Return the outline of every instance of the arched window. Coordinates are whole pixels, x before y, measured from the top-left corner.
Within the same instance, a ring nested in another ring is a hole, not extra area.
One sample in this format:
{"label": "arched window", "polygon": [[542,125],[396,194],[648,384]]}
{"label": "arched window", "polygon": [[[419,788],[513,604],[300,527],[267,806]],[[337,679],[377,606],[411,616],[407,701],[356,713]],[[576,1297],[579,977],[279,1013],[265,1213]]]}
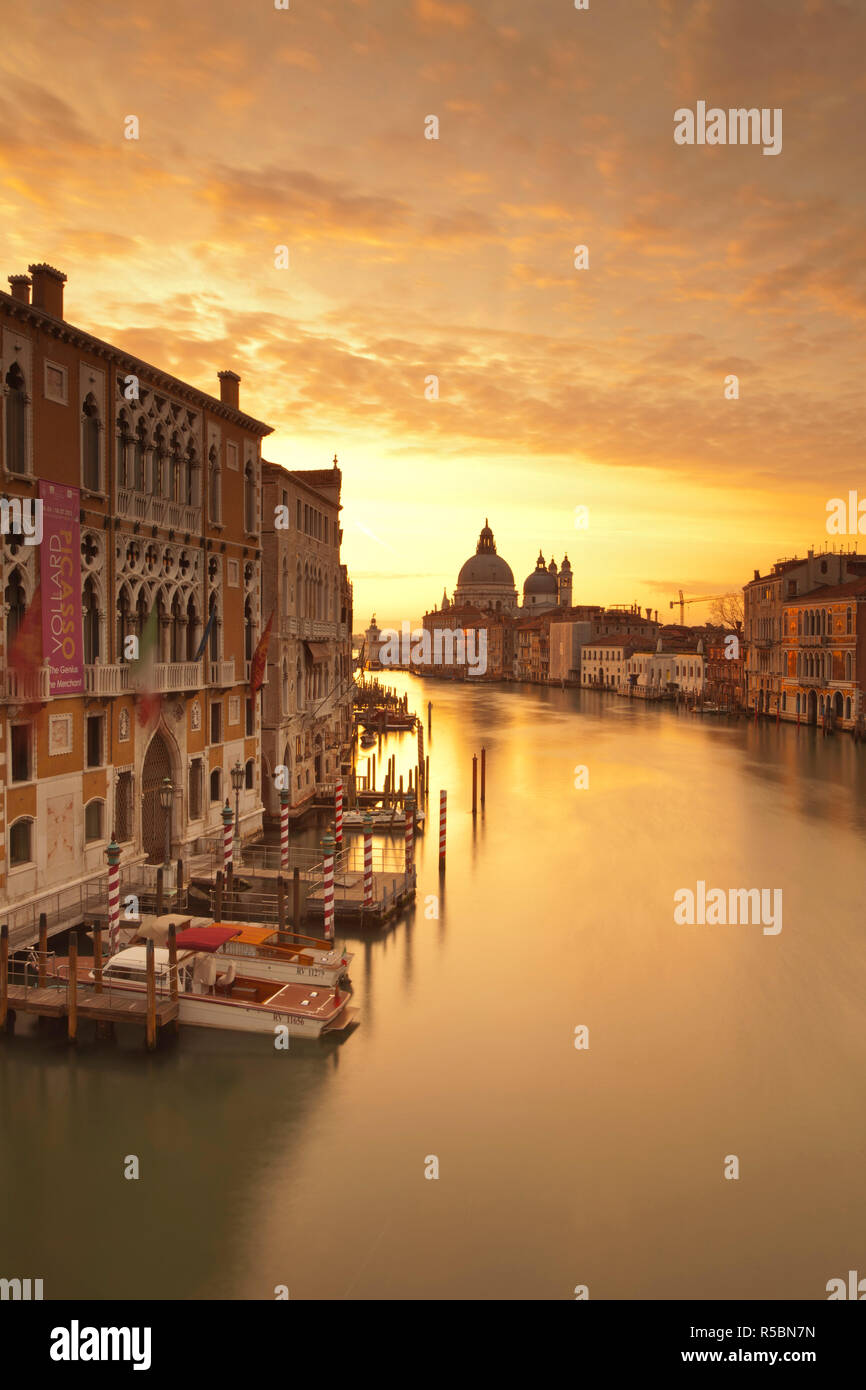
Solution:
{"label": "arched window", "polygon": [[853,656],[851,652],[847,652],[845,662],[845,675],[847,680],[851,680],[853,676]]}
{"label": "arched window", "polygon": [[132,624],[130,612],[130,602],[128,592],[124,586],[118,595],[117,602],[117,643],[116,658],[119,663],[125,662],[124,644],[126,636],[132,632]]}
{"label": "arched window", "polygon": [[100,423],[98,406],[94,394],[88,393],[83,404],[82,423],[82,467],[83,485],[86,490],[97,492],[101,490],[100,445]]}
{"label": "arched window", "polygon": [[245,764],[245,790],[254,790],[254,759],[249,759]]}
{"label": "arched window", "polygon": [[802,611],[798,610],[797,617],[797,636],[802,635]]}
{"label": "arched window", "polygon": [[209,657],[211,662],[217,662],[219,659],[219,623],[218,602],[216,594],[212,594],[209,607],[209,619],[212,614],[214,619],[210,629],[209,646]]}
{"label": "arched window", "polygon": [[853,612],[851,607],[849,606],[846,612],[846,634],[850,636],[853,632]]}
{"label": "arched window", "polygon": [[287,562],[284,559],[281,575],[281,597],[280,602],[281,616],[287,616],[289,605],[289,591],[288,568]]}
{"label": "arched window", "polygon": [[251,601],[249,597],[245,600],[244,611],[245,660],[248,662],[252,660],[255,647],[255,628]]}
{"label": "arched window", "polygon": [[85,806],[85,842],[87,843],[104,839],[104,801],[99,799],[93,799]]}
{"label": "arched window", "polygon": [[84,658],[85,664],[94,665],[100,658],[100,617],[96,587],[93,577],[88,575],[83,588],[83,626]]}
{"label": "arched window", "polygon": [[6,375],[5,423],[6,449],[5,466],[8,471],[23,474],[29,472],[27,456],[27,410],[28,400],[24,375],[18,363],[13,361]]}
{"label": "arched window", "polygon": [[186,660],[191,661],[195,659],[201,639],[200,622],[197,611],[195,597],[191,595],[187,604],[186,655]]}
{"label": "arched window", "polygon": [[288,663],[284,658],[282,668],[282,712],[285,714],[289,713],[289,682]]}
{"label": "arched window", "polygon": [[197,504],[197,481],[196,477],[197,471],[197,463],[194,444],[190,441],[186,453],[185,464],[184,487],[182,498],[186,505],[191,507]]}
{"label": "arched window", "polygon": [[180,595],[177,591],[173,598],[171,606],[170,655],[171,662],[179,662],[185,659],[185,632],[186,622]]}
{"label": "arched window", "polygon": [[297,664],[296,681],[296,709],[301,710],[305,707],[304,671],[302,658],[299,655]]}
{"label": "arched window", "polygon": [[850,721],[851,717],[851,712],[852,704],[851,699],[849,696],[846,700],[845,709],[845,719]]}
{"label": "arched window", "polygon": [[132,440],[126,410],[120,410],[117,420],[117,478],[119,487],[124,488],[131,486],[131,458]]}
{"label": "arched window", "polygon": [[247,533],[255,533],[258,529],[257,501],[254,465],[248,463],[245,469],[245,483],[244,492],[245,504],[244,508],[245,516],[245,525]]}
{"label": "arched window", "polygon": [[221,802],[221,770],[217,768],[212,770],[210,777],[210,803]]}
{"label": "arched window", "polygon": [[10,651],[23,622],[26,610],[26,603],[25,592],[20,571],[16,567],[11,573],[4,594],[5,601],[7,608],[6,631],[6,653]]}
{"label": "arched window", "polygon": [[136,491],[143,492],[145,488],[146,425],[142,418],[137,426],[133,452],[132,485]]}
{"label": "arched window", "polygon": [[212,522],[217,523],[221,522],[221,472],[216,447],[212,444],[208,456],[208,501],[209,517]]}
{"label": "arched window", "polygon": [[162,497],[164,490],[164,483],[163,474],[165,470],[165,447],[164,434],[161,426],[157,426],[154,432],[154,439],[152,455],[151,486],[151,493],[153,497]]}
{"label": "arched window", "polygon": [[33,820],[28,817],[22,817],[13,823],[9,830],[9,862],[11,868],[33,862]]}

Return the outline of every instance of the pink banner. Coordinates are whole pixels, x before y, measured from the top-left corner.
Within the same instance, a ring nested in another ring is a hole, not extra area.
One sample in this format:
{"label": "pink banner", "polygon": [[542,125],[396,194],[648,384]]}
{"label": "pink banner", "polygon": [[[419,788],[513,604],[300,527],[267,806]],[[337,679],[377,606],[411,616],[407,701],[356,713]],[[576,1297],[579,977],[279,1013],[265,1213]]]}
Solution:
{"label": "pink banner", "polygon": [[42,508],[41,583],[43,648],[44,658],[50,669],[50,694],[57,695],[82,693],[84,687],[80,534],[80,495],[78,489],[40,481],[39,491]]}

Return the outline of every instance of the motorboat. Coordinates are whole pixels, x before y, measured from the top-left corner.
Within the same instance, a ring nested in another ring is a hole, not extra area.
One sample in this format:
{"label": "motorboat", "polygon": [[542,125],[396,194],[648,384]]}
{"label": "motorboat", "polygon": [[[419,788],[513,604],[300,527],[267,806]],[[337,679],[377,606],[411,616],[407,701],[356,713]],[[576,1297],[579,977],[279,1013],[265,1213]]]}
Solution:
{"label": "motorboat", "polygon": [[[235,958],[218,955],[222,946],[238,934],[237,926],[211,926],[185,930],[183,947],[176,950],[176,984],[179,1022],[193,1026],[273,1035],[277,1027],[284,1026],[289,1036],[316,1037],[357,1024],[359,1010],[350,1006],[353,991],[335,986],[286,982],[241,974]],[[147,992],[147,945],[125,947],[101,965],[102,990]],[[169,949],[153,947],[156,997],[172,995],[175,985]],[[82,984],[92,985],[97,976],[86,956],[79,962],[77,975]],[[56,961],[57,976],[68,979],[69,961]]]}
{"label": "motorboat", "polygon": [[[218,969],[223,967],[226,960],[233,962],[239,974],[285,983],[313,981],[330,988],[348,981],[348,968],[353,958],[353,954],[340,951],[321,939],[292,934],[294,944],[286,944],[271,926],[241,923],[213,923],[216,928],[232,932],[215,952]],[[177,951],[185,949],[188,940],[194,940],[195,927],[179,931],[177,938]]]}

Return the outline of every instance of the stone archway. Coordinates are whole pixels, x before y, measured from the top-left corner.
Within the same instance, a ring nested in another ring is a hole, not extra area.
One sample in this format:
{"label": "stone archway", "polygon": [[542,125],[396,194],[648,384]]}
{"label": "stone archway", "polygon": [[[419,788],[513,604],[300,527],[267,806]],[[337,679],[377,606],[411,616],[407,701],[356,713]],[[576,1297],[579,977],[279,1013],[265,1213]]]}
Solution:
{"label": "stone archway", "polygon": [[142,847],[151,863],[162,864],[165,858],[166,814],[159,802],[159,789],[165,777],[170,777],[175,785],[175,796],[177,787],[171,743],[162,728],[158,728],[152,738],[145,755],[142,772]]}
{"label": "stone archway", "polygon": [[806,701],[806,722],[810,724],[817,724],[817,695],[815,689],[810,689],[807,694]]}

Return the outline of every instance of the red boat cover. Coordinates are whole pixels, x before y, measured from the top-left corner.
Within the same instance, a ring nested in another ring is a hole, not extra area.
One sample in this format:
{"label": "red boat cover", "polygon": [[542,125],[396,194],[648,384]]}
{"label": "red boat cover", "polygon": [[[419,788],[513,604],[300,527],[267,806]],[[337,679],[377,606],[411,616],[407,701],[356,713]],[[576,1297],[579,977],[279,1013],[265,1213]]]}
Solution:
{"label": "red boat cover", "polygon": [[219,950],[228,940],[239,935],[242,930],[238,927],[211,926],[207,927],[187,928],[177,934],[176,939],[178,949],[194,950],[212,952]]}

